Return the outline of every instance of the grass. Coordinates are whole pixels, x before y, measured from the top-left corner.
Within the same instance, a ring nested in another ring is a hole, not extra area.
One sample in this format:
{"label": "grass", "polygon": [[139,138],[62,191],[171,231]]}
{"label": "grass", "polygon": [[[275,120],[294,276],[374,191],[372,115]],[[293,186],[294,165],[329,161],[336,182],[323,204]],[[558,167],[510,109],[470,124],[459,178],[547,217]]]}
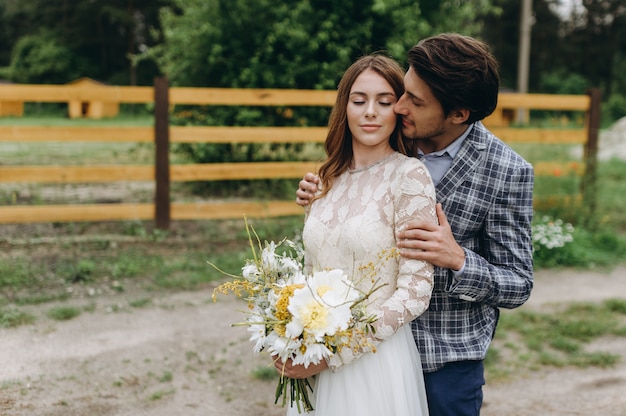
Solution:
{"label": "grass", "polygon": [[173,376],[172,372],[168,370],[164,370],[160,376],[153,373],[154,372],[149,372],[148,375],[149,378],[153,378],[157,380],[160,383],[165,383],[170,382],[173,380]]}
{"label": "grass", "polygon": [[153,393],[149,396],[149,400],[152,401],[160,400],[166,396],[174,394],[177,391],[174,389],[170,389],[168,390],[160,390]]}
{"label": "grass", "polygon": [[32,324],[35,320],[35,317],[31,314],[24,312],[14,308],[8,308],[0,308],[0,327],[5,328],[12,328],[24,325]]}
{"label": "grass", "polygon": [[266,366],[260,366],[254,369],[251,375],[256,379],[263,381],[271,381],[276,380],[280,377],[274,366],[270,366],[264,365]]}
{"label": "grass", "polygon": [[129,306],[130,306],[137,309],[146,307],[152,304],[152,299],[148,298],[143,298],[135,300],[129,302]]}
{"label": "grass", "polygon": [[63,321],[70,320],[80,315],[81,312],[78,308],[70,306],[58,306],[49,310],[47,314],[49,318],[59,321]]}
{"label": "grass", "polygon": [[[93,239],[77,238],[99,232],[88,227],[84,229],[70,224],[60,224],[46,227],[46,233],[57,233],[54,239],[21,243],[10,247],[11,256],[0,256],[0,305],[33,305],[66,299],[83,294],[92,295],[96,293],[112,294],[141,289],[150,292],[166,290],[170,291],[193,290],[203,287],[224,277],[221,273],[212,268],[207,262],[215,264],[227,273],[238,273],[246,258],[250,256],[248,243],[243,220],[187,222],[174,225],[175,231],[155,237],[146,223],[144,231],[138,232],[136,222],[130,226],[118,222],[105,225],[108,235]],[[296,235],[302,223],[302,217],[287,217],[273,220],[251,220],[261,240],[276,240]],[[130,307],[142,307],[150,303],[150,297],[143,295],[130,303]],[[23,238],[23,233],[18,230],[17,234]],[[123,238],[128,232],[130,239]]]}
{"label": "grass", "polygon": [[599,303],[574,303],[549,312],[534,312],[523,310],[503,311],[493,343],[486,360],[486,371],[491,380],[505,379],[515,374],[526,371],[534,371],[545,366],[559,368],[569,366],[584,368],[591,366],[605,368],[613,366],[621,359],[620,355],[600,350],[591,350],[587,347],[593,342],[608,337],[626,337],[626,299],[615,298]]}
{"label": "grass", "polygon": [[92,126],[105,126],[132,127],[136,126],[141,127],[149,127],[154,125],[154,117],[147,113],[134,115],[129,113],[120,112],[118,116],[110,118],[96,119],[81,118],[79,119],[69,119],[63,112],[55,111],[34,112],[30,111],[26,111],[26,115],[22,117],[6,116],[0,118],[0,126],[75,126],[79,127]]}
{"label": "grass", "polygon": [[[557,174],[550,176],[535,176],[534,198],[541,203],[535,214],[536,219],[545,215],[573,224],[575,228],[574,241],[562,247],[535,252],[534,259],[536,268],[572,267],[581,268],[612,267],[623,262],[626,257],[626,201],[623,197],[626,192],[626,160],[613,159],[599,161],[597,173],[596,206],[592,216],[587,205],[575,198],[581,193],[581,178],[572,174]],[[534,163],[543,161],[560,162],[580,161],[581,145],[548,144],[544,145],[528,144],[517,144],[513,147],[528,160]]]}
{"label": "grass", "polygon": [[[626,200],[622,197],[626,189],[626,161],[614,158],[612,159],[599,161],[597,173],[597,186],[596,217],[597,225],[609,228],[622,233],[626,232]],[[575,196],[581,192],[581,177],[566,172],[560,173],[556,172],[551,176],[535,176],[534,197],[539,200],[547,200],[551,195],[568,196],[572,199],[563,203],[555,202],[542,205],[542,213],[556,216],[573,223],[582,223],[589,218],[584,217],[586,207],[578,203],[573,203]],[[546,144],[514,144],[513,148],[532,163],[543,162],[581,162],[582,145]]]}
{"label": "grass", "polygon": [[[3,163],[11,165],[82,165],[105,164],[134,164],[141,163],[152,164],[154,159],[154,148],[152,144],[144,143],[123,143],[77,142],[68,143],[52,142],[28,143],[0,142],[0,152],[3,156]],[[123,115],[114,118],[98,120],[82,119],[69,119],[58,114],[50,114],[41,116],[27,117],[0,117],[0,126],[46,126],[56,127],[61,126],[86,127],[149,127],[155,124],[152,116],[137,116]]]}

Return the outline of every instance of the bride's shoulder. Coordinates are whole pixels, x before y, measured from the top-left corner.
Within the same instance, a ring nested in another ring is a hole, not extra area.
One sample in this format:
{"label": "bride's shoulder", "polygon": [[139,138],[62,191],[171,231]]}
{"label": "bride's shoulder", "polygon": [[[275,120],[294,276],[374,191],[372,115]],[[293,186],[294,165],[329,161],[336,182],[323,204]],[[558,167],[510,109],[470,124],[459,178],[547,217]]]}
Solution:
{"label": "bride's shoulder", "polygon": [[421,175],[426,169],[425,165],[417,158],[398,153],[398,156],[396,168],[397,172],[402,176],[410,176]]}

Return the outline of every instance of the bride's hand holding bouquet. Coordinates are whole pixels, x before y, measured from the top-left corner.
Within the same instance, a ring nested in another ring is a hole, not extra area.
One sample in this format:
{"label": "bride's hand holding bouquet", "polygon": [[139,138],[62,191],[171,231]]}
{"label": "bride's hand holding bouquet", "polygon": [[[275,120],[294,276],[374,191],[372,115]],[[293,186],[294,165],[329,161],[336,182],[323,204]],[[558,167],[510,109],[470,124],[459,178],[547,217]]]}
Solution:
{"label": "bride's hand holding bouquet", "polygon": [[252,251],[252,259],[247,260],[240,276],[225,273],[234,279],[219,285],[214,291],[213,298],[220,293],[226,294],[231,292],[245,299],[248,305],[246,321],[234,325],[247,325],[255,354],[265,350],[278,362],[277,368],[282,369],[276,391],[275,404],[282,396],[282,406],[289,402],[299,410],[312,411],[313,406],[308,396],[311,387],[308,379],[287,377],[282,362],[295,366],[302,365],[307,368],[311,365],[318,365],[328,358],[346,348],[357,350],[376,350],[370,341],[376,317],[366,313],[366,301],[377,288],[375,278],[370,285],[371,289],[366,292],[359,290],[343,271],[338,269],[316,271],[307,275],[303,269],[304,252],[302,247],[289,240],[261,243],[251,226],[245,221]]}

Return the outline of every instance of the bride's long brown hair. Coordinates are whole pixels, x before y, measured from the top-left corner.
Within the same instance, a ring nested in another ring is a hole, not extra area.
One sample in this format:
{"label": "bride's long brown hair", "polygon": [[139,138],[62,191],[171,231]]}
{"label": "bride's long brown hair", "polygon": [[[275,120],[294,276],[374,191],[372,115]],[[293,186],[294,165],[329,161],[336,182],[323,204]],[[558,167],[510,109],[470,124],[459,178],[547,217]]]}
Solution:
{"label": "bride's long brown hair", "polygon": [[[403,82],[404,72],[395,60],[379,53],[361,57],[346,70],[339,83],[337,93],[336,101],[329,117],[328,132],[325,142],[325,150],[327,158],[321,166],[318,172],[323,191],[315,199],[321,198],[330,190],[334,179],[347,170],[353,158],[352,137],[347,120],[347,108],[350,91],[357,77],[366,70],[372,70],[381,76],[389,83],[398,99],[404,92],[404,86]],[[403,140],[401,134],[401,122],[398,116],[395,128],[388,140],[393,149],[404,154],[408,154],[408,147]]]}

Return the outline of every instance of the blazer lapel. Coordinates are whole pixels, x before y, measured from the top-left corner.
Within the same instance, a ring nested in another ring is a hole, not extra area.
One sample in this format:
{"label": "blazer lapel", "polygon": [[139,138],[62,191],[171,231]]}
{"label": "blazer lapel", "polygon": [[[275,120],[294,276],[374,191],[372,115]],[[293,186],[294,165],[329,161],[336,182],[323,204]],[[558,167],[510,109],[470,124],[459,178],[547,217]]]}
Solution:
{"label": "blazer lapel", "polygon": [[462,184],[465,179],[470,176],[481,162],[483,155],[482,151],[486,146],[486,131],[481,122],[476,122],[470,133],[464,141],[449,169],[437,184],[436,189],[437,201],[442,203],[446,200],[448,195],[451,195],[455,188]]}

